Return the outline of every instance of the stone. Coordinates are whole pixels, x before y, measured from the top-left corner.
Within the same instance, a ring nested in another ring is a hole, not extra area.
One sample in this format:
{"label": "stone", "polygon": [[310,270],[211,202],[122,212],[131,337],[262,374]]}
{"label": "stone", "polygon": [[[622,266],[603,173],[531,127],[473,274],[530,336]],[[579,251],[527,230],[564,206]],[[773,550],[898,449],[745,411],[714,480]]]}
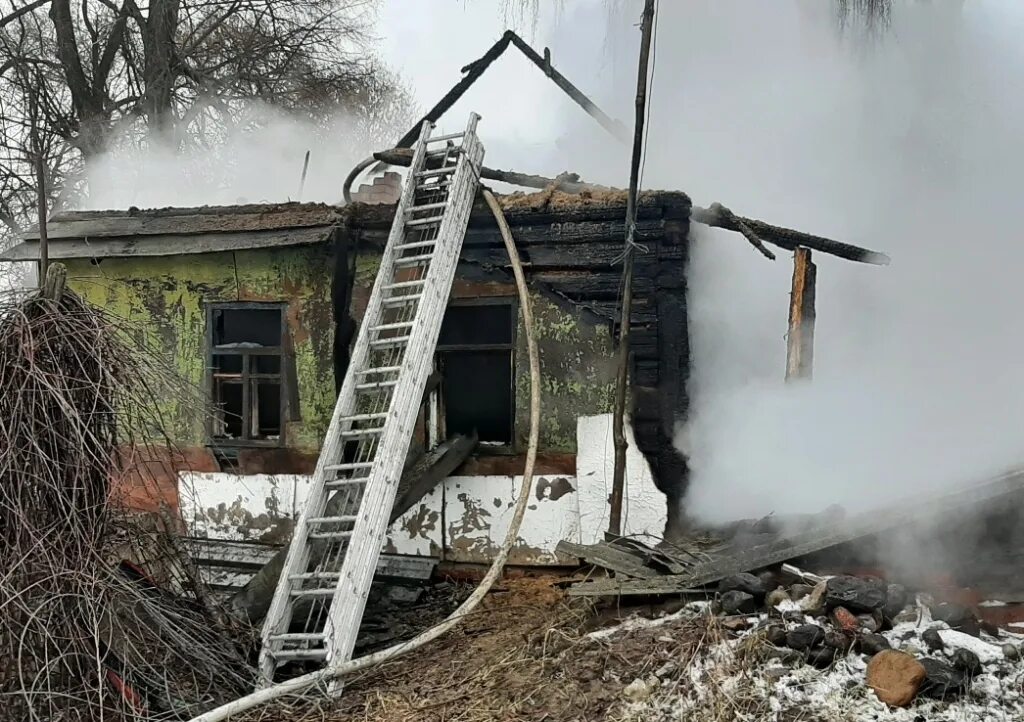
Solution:
{"label": "stone", "polygon": [[857,617],[844,607],[840,606],[833,609],[831,613],[831,619],[838,629],[852,633],[857,631],[860,625]]}
{"label": "stone", "polygon": [[811,593],[801,599],[800,604],[801,609],[814,616],[822,613],[825,609],[826,581],[822,581],[814,587]]}
{"label": "stone", "polygon": [[976,636],[980,633],[980,626],[976,617],[970,609],[961,605],[950,603],[942,603],[929,607],[934,620],[948,624],[950,628]]}
{"label": "stone", "polygon": [[832,665],[837,657],[840,653],[837,649],[829,647],[821,647],[808,650],[806,659],[807,663],[819,669],[825,669]]}
{"label": "stone", "polygon": [[920,689],[920,694],[937,699],[946,699],[957,696],[966,690],[968,683],[968,678],[966,673],[941,660],[930,658],[926,658],[919,661],[926,671],[926,678]]}
{"label": "stone", "polygon": [[765,604],[771,610],[786,602],[791,601],[790,597],[784,588],[778,587],[766,595]]}
{"label": "stone", "polygon": [[791,666],[796,664],[803,659],[801,654],[795,650],[786,648],[771,648],[766,651],[765,655],[768,659],[772,659],[776,660],[782,664]]}
{"label": "stone", "polygon": [[888,639],[880,634],[872,633],[862,633],[857,639],[857,648],[864,654],[871,656],[892,648]]}
{"label": "stone", "polygon": [[912,656],[895,650],[883,650],[873,656],[868,664],[866,672],[866,684],[873,690],[880,701],[892,707],[906,707],[911,703],[917,694],[927,675],[925,667]]}
{"label": "stone", "polygon": [[762,584],[766,592],[774,589],[781,585],[777,574],[769,569],[759,571],[756,575]]}
{"label": "stone", "polygon": [[886,589],[887,593],[887,600],[883,609],[883,613],[886,619],[893,619],[906,607],[909,600],[909,595],[905,586],[898,584],[888,584]]}
{"label": "stone", "polygon": [[879,584],[878,580],[842,575],[827,579],[824,600],[827,608],[842,606],[852,611],[869,613],[884,607],[887,601],[886,589]]}
{"label": "stone", "polygon": [[921,633],[921,639],[929,650],[933,652],[938,652],[945,649],[945,645],[937,629],[935,628],[930,628]]}
{"label": "stone", "polygon": [[719,583],[718,588],[719,595],[723,595],[729,592],[737,591],[745,593],[757,599],[763,599],[767,593],[768,589],[761,579],[750,573],[741,573],[723,578]]}
{"label": "stone", "polygon": [[775,646],[782,646],[786,644],[786,629],[782,626],[773,624],[765,628],[764,632],[765,640],[769,643]]}
{"label": "stone", "polygon": [[743,614],[751,614],[756,612],[758,607],[755,599],[751,594],[736,590],[732,590],[721,594],[719,600],[721,607],[723,613],[728,615]]}
{"label": "stone", "polygon": [[790,598],[794,601],[798,601],[809,595],[813,591],[814,586],[802,583],[796,583],[791,586],[789,590]]}
{"label": "stone", "polygon": [[809,649],[818,645],[824,640],[825,634],[824,630],[819,626],[812,624],[803,624],[787,632],[786,637],[786,644],[793,649],[802,650]]}
{"label": "stone", "polygon": [[1010,660],[1018,660],[1021,656],[1021,649],[1012,643],[1004,643],[1001,647],[1004,657]]}
{"label": "stone", "polygon": [[857,621],[859,628],[874,633],[882,630],[884,626],[884,618],[881,610],[877,610],[872,614],[865,614],[857,615]]}
{"label": "stone", "polygon": [[959,648],[954,653],[952,659],[952,663],[955,668],[964,672],[970,677],[978,676],[983,670],[982,664],[978,655],[966,648]]}
{"label": "stone", "polygon": [[844,653],[848,652],[853,645],[854,637],[854,633],[832,630],[826,630],[823,641],[823,645],[830,648],[841,651]]}

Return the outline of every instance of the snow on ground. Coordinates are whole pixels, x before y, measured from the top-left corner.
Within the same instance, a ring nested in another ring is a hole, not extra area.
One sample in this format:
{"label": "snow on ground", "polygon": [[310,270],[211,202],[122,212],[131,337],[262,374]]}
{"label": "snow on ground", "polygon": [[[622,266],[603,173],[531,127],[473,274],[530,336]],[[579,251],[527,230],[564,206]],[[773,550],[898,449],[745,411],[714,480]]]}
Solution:
{"label": "snow on ground", "polygon": [[[695,720],[743,720],[747,722],[791,722],[796,719],[833,722],[859,722],[864,719],[885,722],[1018,722],[1024,719],[1024,661],[1006,659],[1001,645],[1007,639],[977,638],[933,622],[923,609],[918,622],[904,622],[883,633],[894,649],[902,649],[919,657],[929,656],[949,662],[957,649],[964,648],[976,654],[983,664],[983,672],[974,678],[968,691],[958,699],[946,702],[919,697],[908,709],[890,709],[864,684],[868,657],[852,652],[828,669],[820,670],[795,659],[792,650],[780,650],[758,639],[756,628],[768,622],[765,614],[748,617],[753,628],[734,638],[704,648],[690,660],[681,660],[680,672],[668,679],[655,675],[635,681],[628,693],[623,718],[634,722],[679,722]],[[938,628],[946,650],[930,653],[920,635],[929,628]],[[658,620],[670,634],[672,620],[695,617],[693,609]],[[613,634],[629,629],[627,624],[601,633]]]}

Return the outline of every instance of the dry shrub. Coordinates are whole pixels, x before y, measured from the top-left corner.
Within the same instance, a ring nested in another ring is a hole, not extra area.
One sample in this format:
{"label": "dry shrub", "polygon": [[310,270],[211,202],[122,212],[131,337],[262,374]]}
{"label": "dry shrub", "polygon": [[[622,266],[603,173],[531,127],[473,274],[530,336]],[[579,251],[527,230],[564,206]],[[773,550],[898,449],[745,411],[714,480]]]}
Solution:
{"label": "dry shrub", "polygon": [[[253,673],[235,639],[241,630],[229,630],[226,620],[204,601],[200,586],[174,543],[175,520],[131,517],[112,501],[111,477],[118,473],[147,474],[148,470],[132,468],[136,455],[124,451],[166,444],[157,402],[177,386],[167,368],[119,321],[66,290],[54,300],[41,293],[0,298],[0,582],[0,718],[12,720],[185,720],[196,712],[251,690]],[[160,585],[144,574],[141,568],[159,570]],[[126,557],[142,562],[142,568],[123,563]]]}

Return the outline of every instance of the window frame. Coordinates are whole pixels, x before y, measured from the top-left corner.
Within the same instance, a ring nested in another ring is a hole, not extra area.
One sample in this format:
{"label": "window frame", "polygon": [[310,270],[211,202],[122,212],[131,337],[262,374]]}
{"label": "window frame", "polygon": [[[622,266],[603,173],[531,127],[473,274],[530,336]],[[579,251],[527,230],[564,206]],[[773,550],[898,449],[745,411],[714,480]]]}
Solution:
{"label": "window frame", "polygon": [[[215,371],[214,358],[218,356],[241,356],[241,372],[229,376],[237,376],[242,389],[242,438],[218,437],[214,435],[216,412],[209,414],[206,423],[206,435],[211,447],[228,449],[235,448],[277,448],[286,446],[286,430],[289,417],[288,404],[288,377],[286,371],[288,348],[287,302],[234,302],[206,301],[205,306],[206,327],[205,382],[210,405],[217,408],[216,383],[219,375]],[[268,310],[277,309],[280,315],[280,332],[278,345],[273,347],[233,348],[214,345],[214,320],[216,311],[247,310]],[[276,381],[279,387],[279,431],[277,439],[250,438],[252,422],[252,384],[261,380]],[[277,374],[257,373],[252,372],[252,359],[260,356],[276,356],[279,360]]]}
{"label": "window frame", "polygon": [[505,343],[455,344],[443,344],[439,339],[435,351],[435,367],[442,371],[442,379],[437,392],[437,426],[445,430],[437,437],[450,436],[446,426],[445,386],[443,355],[449,353],[491,351],[508,351],[510,368],[509,399],[509,418],[510,440],[506,442],[481,442],[481,448],[493,454],[515,454],[518,448],[516,432],[516,376],[518,333],[518,296],[491,296],[485,297],[450,299],[447,308],[458,307],[503,306],[508,308],[511,329],[509,341]]}

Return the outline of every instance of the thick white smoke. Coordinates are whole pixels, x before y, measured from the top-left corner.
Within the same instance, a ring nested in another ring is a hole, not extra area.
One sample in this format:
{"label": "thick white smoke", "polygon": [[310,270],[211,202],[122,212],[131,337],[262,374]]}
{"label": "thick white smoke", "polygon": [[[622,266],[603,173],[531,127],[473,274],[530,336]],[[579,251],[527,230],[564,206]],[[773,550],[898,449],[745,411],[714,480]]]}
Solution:
{"label": "thick white smoke", "polygon": [[[316,122],[254,102],[233,127],[216,127],[208,137],[171,142],[151,139],[144,144],[123,141],[87,167],[88,192],[83,204],[92,209],[139,207],[222,205],[298,200],[337,203],[342,199],[342,181],[354,165],[372,152],[390,145],[407,129],[408,119],[358,119],[341,114]],[[306,180],[301,184],[305,152],[311,153]]]}
{"label": "thick white smoke", "polygon": [[[890,252],[893,265],[880,269],[818,254],[818,314],[813,385],[783,384],[790,255],[768,263],[736,234],[696,227],[689,292],[693,365],[691,420],[677,441],[689,453],[693,472],[686,510],[704,522],[771,513],[817,511],[834,502],[855,510],[973,480],[1024,461],[1024,333],[1017,318],[1024,303],[1024,246],[1019,238],[1015,199],[1024,180],[1024,143],[1020,136],[1024,53],[1018,41],[1024,10],[1011,1],[896,3],[890,32],[875,38],[837,32],[831,4],[814,0],[696,0],[686,3],[661,2],[644,187],[687,190],[699,206],[718,200],[743,214]],[[615,152],[576,153],[575,170],[621,185],[626,173]],[[634,75],[616,72],[616,110],[629,122]],[[620,64],[635,68],[636,29],[625,25],[620,32],[629,44]],[[627,3],[638,15],[641,2]]]}

